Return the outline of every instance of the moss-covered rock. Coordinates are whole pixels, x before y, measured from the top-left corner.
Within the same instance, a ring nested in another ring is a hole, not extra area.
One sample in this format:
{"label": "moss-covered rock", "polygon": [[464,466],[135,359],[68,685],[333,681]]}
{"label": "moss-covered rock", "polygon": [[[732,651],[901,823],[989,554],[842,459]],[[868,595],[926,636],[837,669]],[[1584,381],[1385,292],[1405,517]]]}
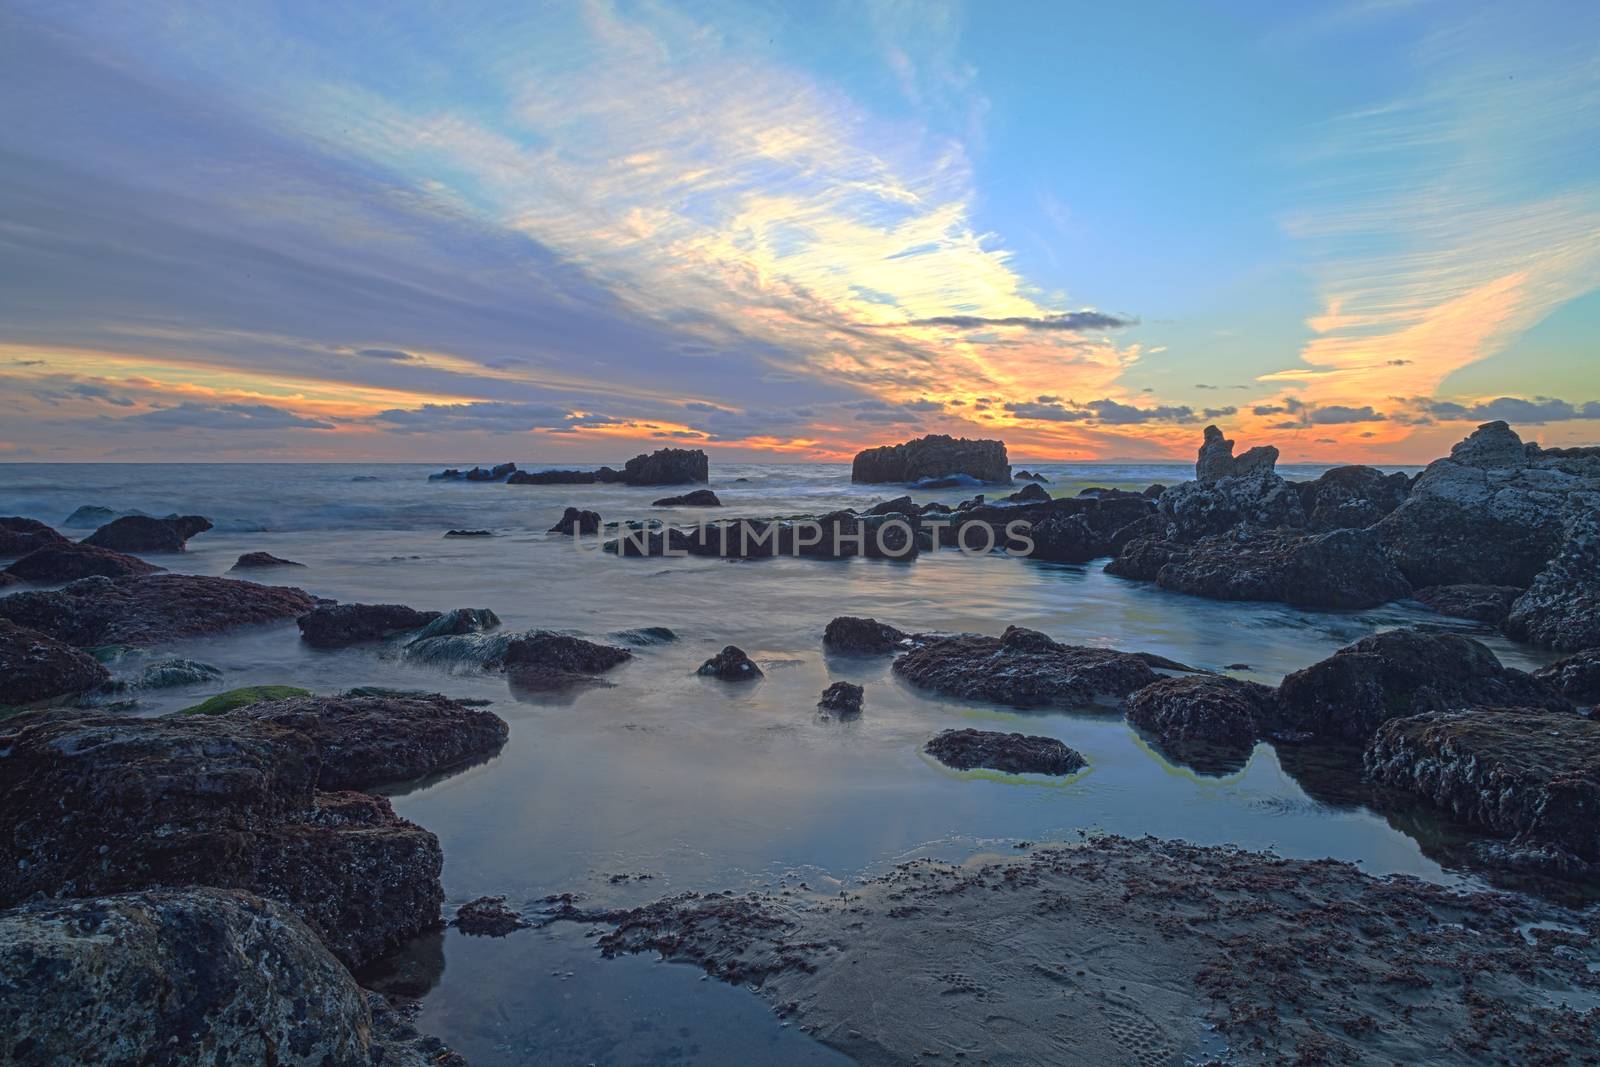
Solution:
{"label": "moss-covered rock", "polygon": [[177,714],[190,715],[218,715],[259,703],[313,696],[309,690],[287,685],[259,685],[238,688],[218,694],[198,704],[183,709]]}

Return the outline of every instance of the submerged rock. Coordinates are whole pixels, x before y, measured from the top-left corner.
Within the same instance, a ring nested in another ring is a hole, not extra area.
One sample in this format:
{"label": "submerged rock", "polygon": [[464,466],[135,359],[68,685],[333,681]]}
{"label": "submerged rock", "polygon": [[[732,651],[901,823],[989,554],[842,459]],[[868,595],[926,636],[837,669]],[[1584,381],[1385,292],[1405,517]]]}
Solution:
{"label": "submerged rock", "polygon": [[29,518],[12,516],[0,518],[0,556],[21,556],[43,547],[72,544],[70,540],[43,522]]}
{"label": "submerged rock", "polygon": [[1562,544],[1556,555],[1534,580],[1533,585],[1513,603],[1504,623],[1504,630],[1513,637],[1562,650],[1577,650],[1600,647],[1600,492],[1591,499],[1571,501]]}
{"label": "submerged rock", "polygon": [[1413,598],[1440,614],[1498,625],[1504,622],[1512,604],[1523,590],[1511,586],[1460,584],[1456,585],[1432,586],[1416,591]]}
{"label": "submerged rock", "polygon": [[548,532],[572,535],[597,533],[600,529],[603,518],[596,512],[567,506],[561,518]]}
{"label": "submerged rock", "polygon": [[749,658],[745,652],[736,646],[729,645],[698,668],[697,673],[702,676],[713,677],[726,681],[746,681],[761,678],[764,672]]}
{"label": "submerged rock", "polygon": [[663,507],[688,506],[695,507],[721,507],[721,501],[713,491],[708,489],[694,490],[686,494],[659,499],[653,502],[652,507]]}
{"label": "submerged rock", "polygon": [[20,580],[36,584],[54,584],[74,581],[86,577],[118,578],[152,574],[164,569],[133,556],[102,547],[71,542],[39,548],[20,558],[6,568],[6,573]]}
{"label": "submerged rock", "polygon": [[146,516],[125,516],[109,522],[84,539],[81,543],[125,553],[182,552],[189,538],[212,528],[211,521],[200,516],[178,516],[162,519]]}
{"label": "submerged rock", "polygon": [[1242,525],[1225,534],[1203,538],[1183,552],[1173,554],[1157,573],[1156,581],[1162,588],[1216,599],[1276,601],[1299,606],[1327,608],[1368,608],[1409,595],[1410,586],[1390,561],[1376,535],[1366,530],[1340,529],[1314,535],[1288,529],[1260,529]]}
{"label": "submerged rock", "polygon": [[1600,706],[1600,649],[1591,649],[1565,658],[1532,672],[1534,677],[1549,686],[1575,704],[1589,707]]}
{"label": "submerged rock", "polygon": [[1138,655],[1106,649],[1059,644],[1040,632],[1012,626],[999,638],[968,634],[945,637],[921,636],[915,648],[896,659],[891,669],[913,685],[950,696],[1022,707],[1047,706],[1077,707],[1116,702],[1159,678],[1146,659]]}
{"label": "submerged rock", "polygon": [[499,482],[506,481],[519,473],[515,462],[505,462],[490,468],[475,467],[465,472],[455,468],[447,469],[439,473],[427,476],[429,481],[450,481]]}
{"label": "submerged rock", "polygon": [[1565,713],[1513,707],[1431,713],[1388,721],[1378,730],[1365,756],[1365,770],[1376,781],[1408,789],[1466,822],[1520,840],[1557,845],[1589,863],[1600,861],[1600,723]]}
{"label": "submerged rock", "polygon": [[1021,734],[962,729],[944,731],[926,743],[924,750],[945,765],[958,770],[989,769],[1007,773],[1030,773],[1060,776],[1073,773],[1088,765],[1081,754],[1054,738]]}
{"label": "submerged rock", "polygon": [[830,685],[824,690],[818,703],[818,707],[843,716],[859,714],[862,710],[864,693],[863,686],[841,681]]}
{"label": "submerged rock", "polygon": [[73,695],[90,690],[109,680],[109,671],[91,656],[68,644],[0,617],[0,705],[21,705]]}
{"label": "submerged rock", "polygon": [[823,644],[829,652],[848,655],[877,655],[899,650],[910,635],[894,627],[871,618],[840,616],[830,621],[824,631]]}
{"label": "submerged rock", "polygon": [[484,608],[457,608],[441,614],[417,631],[411,641],[419,641],[434,637],[481,633],[498,628],[502,622],[492,610]]}
{"label": "submerged rock", "polygon": [[1409,630],[1394,630],[1364,638],[1324,660],[1286,676],[1278,691],[1278,715],[1283,728],[1321,738],[1366,742],[1384,722],[1426,712],[1456,710],[1464,707],[1517,706],[1571,713],[1572,705],[1548,686],[1521,671],[1503,667],[1487,647],[1463,635]]}
{"label": "submerged rock", "polygon": [[222,673],[218,668],[196,661],[178,658],[170,658],[153,662],[144,666],[135,683],[139,689],[157,689],[207,683],[221,677]]}
{"label": "submerged rock", "polygon": [[297,567],[302,568],[306,565],[297,562],[277,557],[264,551],[241,554],[231,569],[235,570],[250,569],[258,569],[278,567]]}
{"label": "submerged rock", "polygon": [[420,611],[403,605],[391,604],[338,604],[320,606],[298,618],[298,625],[303,639],[307,644],[320,648],[338,648],[364,642],[376,641],[396,634],[419,629],[440,618],[443,613],[436,611]]}
{"label": "submerged rock", "polygon": [[964,475],[985,483],[1007,483],[1011,481],[1010,468],[1004,443],[997,440],[954,438],[947,435],[930,435],[912,441],[864,450],[857,454],[852,465],[852,483],[915,483],[922,479]]}
{"label": "submerged rock", "polygon": [[1203,770],[1230,771],[1243,767],[1256,742],[1272,725],[1276,694],[1271,688],[1253,682],[1221,676],[1166,677],[1131,694],[1126,709],[1128,721],[1152,740],[1165,755]]}
{"label": "submerged rock", "polygon": [[53,591],[28,591],[0,597],[0,616],[82,648],[113,644],[146,645],[180,638],[213,634],[246,625],[284,620],[306,614],[317,602],[298,588],[262,585],[235,579],[190,575],[162,574],[120,579],[90,577]]}
{"label": "submerged rock", "polygon": [[465,934],[472,936],[502,937],[532,925],[507,905],[505,896],[483,896],[470,901],[458,908],[453,924]]}
{"label": "submerged rock", "polygon": [[444,536],[448,538],[486,538],[494,536],[491,530],[482,530],[452,529],[445,532]]}
{"label": "submerged rock", "polygon": [[309,690],[293,686],[268,684],[235,688],[213,696],[199,703],[180,710],[177,715],[220,715],[257,704],[313,695]]}

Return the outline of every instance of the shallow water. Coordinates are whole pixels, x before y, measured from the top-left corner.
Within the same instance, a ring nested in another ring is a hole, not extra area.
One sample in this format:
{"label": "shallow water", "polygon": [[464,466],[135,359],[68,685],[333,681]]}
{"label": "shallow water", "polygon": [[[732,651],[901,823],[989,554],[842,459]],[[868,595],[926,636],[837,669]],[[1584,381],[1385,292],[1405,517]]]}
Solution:
{"label": "shallow water", "polygon": [[[559,694],[513,693],[503,677],[401,664],[380,646],[320,653],[302,646],[291,623],[149,651],[118,666],[173,652],[223,668],[221,684],[141,695],[138,715],[170,711],[237,684],[291,683],[324,693],[360,684],[419,687],[492,700],[513,731],[498,757],[450,777],[393,791],[396,808],[440,836],[450,908],[478,894],[506,894],[515,906],[571,891],[597,907],[640,902],[674,891],[798,887],[829,893],[911,856],[963,857],[978,849],[1072,837],[1094,829],[1348,859],[1375,873],[1402,872],[1449,883],[1476,884],[1423,853],[1437,829],[1425,813],[1396,818],[1314,799],[1264,744],[1239,773],[1213,778],[1168,764],[1112,714],[1021,713],[927,696],[901,684],[881,659],[838,659],[821,653],[821,629],[836,614],[870,615],[908,629],[998,631],[1015,622],[1072,642],[1146,651],[1268,682],[1379,629],[1414,622],[1455,624],[1404,604],[1367,612],[1327,613],[1181,597],[1103,574],[1103,562],[1080,567],[942,552],[907,563],[884,561],[615,559],[545,532],[567,504],[597,509],[609,521],[667,515],[648,501],[676,490],[426,482],[422,466],[10,466],[0,466],[0,511],[58,522],[80,504],[206,514],[220,523],[181,556],[159,561],[173,569],[221,575],[243,551],[267,550],[308,568],[246,574],[343,600],[403,602],[420,608],[491,607],[509,628],[565,628],[594,636],[640,626],[670,626],[681,639],[645,649],[601,684]],[[650,960],[600,961],[584,929],[565,925],[491,941],[445,931],[385,967],[385,983],[426,995],[421,1026],[464,1050],[474,1064],[838,1062],[840,1057],[781,1025],[759,999]],[[899,495],[892,487],[852,487],[842,465],[716,465],[712,480],[730,518],[817,511]],[[1055,735],[1087,756],[1089,769],[1063,782],[948,771],[921,755],[921,743],[941,729],[970,725]],[[1181,481],[1187,466],[1083,467],[1042,464],[1054,490]],[[727,643],[739,644],[767,671],[764,680],[737,686],[697,677],[693,669]],[[866,686],[866,713],[849,722],[820,717],[814,704],[825,685],[842,678]],[[1512,665],[1531,667],[1550,657],[1464,624]],[[490,528],[489,539],[443,539],[446,528]],[[958,491],[914,494],[953,501]]]}

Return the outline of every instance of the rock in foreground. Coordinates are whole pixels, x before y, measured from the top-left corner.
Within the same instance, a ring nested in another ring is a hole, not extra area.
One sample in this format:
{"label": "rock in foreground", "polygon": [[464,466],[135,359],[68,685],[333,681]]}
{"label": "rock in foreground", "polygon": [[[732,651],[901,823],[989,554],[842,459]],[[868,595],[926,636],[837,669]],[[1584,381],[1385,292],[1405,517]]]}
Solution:
{"label": "rock in foreground", "polygon": [[68,543],[41,547],[20,558],[6,568],[6,573],[20,580],[36,584],[55,584],[69,582],[88,577],[120,578],[152,574],[163,569],[131,555],[105,548],[79,543]]}
{"label": "rock in foreground", "polygon": [[1531,587],[1514,602],[1504,624],[1505,632],[1514,637],[1566,651],[1600,648],[1600,491],[1587,500],[1570,500],[1564,539],[1557,553],[1535,579]]}
{"label": "rock in foreground", "polygon": [[234,579],[188,575],[162,574],[116,580],[98,577],[79,580],[59,590],[22,592],[0,598],[0,616],[82,648],[108,644],[147,645],[185,637],[210,635],[246,625],[280,621],[308,613],[317,601],[298,588],[262,585]]}
{"label": "rock in foreground", "polygon": [[92,657],[76,648],[43,634],[0,618],[0,706],[27,704],[85,692],[109,680],[109,671]]}
{"label": "rock in foreground", "polygon": [[71,544],[70,540],[46,524],[30,518],[12,516],[0,518],[0,557],[10,557],[21,556],[43,547]]}
{"label": "rock in foreground", "polygon": [[1028,773],[1061,776],[1074,773],[1088,764],[1080,754],[1055,738],[1012,733],[960,729],[944,731],[926,743],[924,750],[945,765],[958,770],[988,769],[1013,774]]}
{"label": "rock in foreground", "polygon": [[381,640],[399,633],[420,629],[439,618],[442,613],[437,611],[422,611],[398,604],[352,604],[321,605],[298,619],[302,640],[316,648],[338,648],[361,643]]}
{"label": "rock in foreground", "polygon": [[1116,702],[1159,678],[1143,656],[1113,650],[1060,644],[1040,632],[1012,626],[999,638],[968,634],[946,637],[923,636],[917,646],[894,661],[892,670],[917,687],[954,697],[1024,707],[1048,706],[1079,707]]}
{"label": "rock in foreground", "polygon": [[1260,684],[1224,676],[1200,675],[1164,678],[1134,693],[1128,700],[1126,713],[1129,722],[1149,737],[1166,756],[1206,771],[1231,771],[1243,767],[1257,740],[1269,731],[1275,705],[1275,691]]}
{"label": "rock in foreground", "polygon": [[591,680],[631,660],[634,655],[629,649],[593,642],[567,634],[536,630],[512,637],[503,652],[501,663],[511,681],[521,688],[531,690],[555,689]]}
{"label": "rock in foreground", "polygon": [[856,455],[852,467],[852,483],[913,483],[923,479],[962,475],[987,483],[1005,484],[1011,481],[1010,467],[1004,443],[997,440],[974,440],[943,435],[931,435],[907,442],[864,450]]}

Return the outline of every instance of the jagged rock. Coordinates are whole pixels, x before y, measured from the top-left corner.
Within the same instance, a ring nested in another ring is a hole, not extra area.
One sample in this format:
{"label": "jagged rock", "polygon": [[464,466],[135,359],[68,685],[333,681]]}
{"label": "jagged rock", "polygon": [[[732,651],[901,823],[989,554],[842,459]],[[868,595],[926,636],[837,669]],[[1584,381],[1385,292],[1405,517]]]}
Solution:
{"label": "jagged rock", "polygon": [[1316,535],[1284,529],[1259,529],[1244,525],[1224,534],[1203,538],[1183,553],[1174,555],[1157,573],[1156,581],[1162,588],[1216,599],[1277,601],[1305,607],[1340,608],[1368,608],[1409,595],[1410,586],[1390,561],[1376,535],[1366,530],[1338,529]]}
{"label": "jagged rock", "polygon": [[621,481],[629,485],[640,486],[667,485],[708,482],[709,473],[708,458],[702,450],[663,448],[648,454],[641,454],[627,461],[621,473]]}
{"label": "jagged rock", "polygon": [[212,528],[212,522],[200,516],[178,516],[162,519],[146,516],[125,516],[112,521],[85,538],[80,543],[123,553],[180,552],[184,550],[187,539]]}
{"label": "jagged rock", "polygon": [[1144,657],[1114,650],[1059,644],[1042,633],[1012,626],[999,638],[968,634],[945,637],[921,636],[915,648],[896,659],[891,669],[915,686],[953,697],[1024,707],[1043,706],[1077,707],[1115,702],[1159,678]]}
{"label": "jagged rock", "polygon": [[1505,621],[1512,604],[1523,591],[1519,587],[1487,585],[1460,584],[1458,585],[1432,586],[1414,592],[1413,598],[1440,614],[1499,625]]}
{"label": "jagged rock", "polygon": [[1468,823],[1527,842],[1553,844],[1592,864],[1600,858],[1600,724],[1571,714],[1514,707],[1490,707],[1461,711],[1436,712],[1386,721],[1378,731],[1365,755],[1365,771],[1377,782],[1408,789]]}
{"label": "jagged rock", "polygon": [[964,475],[985,483],[1008,483],[1011,479],[1005,445],[1002,441],[958,439],[945,435],[930,435],[912,441],[864,450],[857,454],[852,464],[852,483],[917,482],[922,479]]}
{"label": "jagged rock", "polygon": [[380,640],[395,634],[420,629],[442,616],[439,611],[419,611],[404,605],[388,604],[339,604],[319,606],[297,619],[303,640],[308,644],[320,648],[337,648],[359,643]]}
{"label": "jagged rock", "polygon": [[1503,667],[1487,647],[1462,635],[1396,629],[1364,638],[1318,663],[1287,675],[1278,691],[1278,719],[1284,729],[1321,738],[1366,742],[1385,721],[1429,712],[1457,710],[1464,707],[1518,706],[1570,713],[1573,705],[1545,684],[1520,671]]}
{"label": "jagged rock", "polygon": [[708,489],[694,490],[686,494],[659,499],[653,502],[652,507],[662,507],[688,506],[695,507],[721,507],[721,502],[714,492]]}
{"label": "jagged rock", "polygon": [[1207,426],[1203,432],[1203,442],[1198,454],[1196,466],[1196,480],[1203,484],[1210,485],[1225,479],[1253,477],[1263,473],[1273,473],[1279,453],[1274,446],[1257,446],[1238,457],[1233,457],[1234,441],[1224,438],[1217,426]]}
{"label": "jagged rock", "polygon": [[1194,481],[1181,483],[1165,491],[1158,500],[1159,511],[1167,518],[1167,539],[1190,543],[1203,537],[1226,532],[1242,524],[1266,527],[1304,527],[1305,516],[1299,495],[1292,486],[1268,467],[1260,467],[1249,473],[1228,476],[1213,482]]}
{"label": "jagged rock", "polygon": [[154,573],[164,569],[132,556],[102,547],[70,542],[65,544],[54,544],[39,548],[18,559],[5,569],[7,573],[20,580],[36,584],[52,584],[69,582],[88,577],[120,578]]}
{"label": "jagged rock", "polygon": [[1105,573],[1133,580],[1144,581],[1154,581],[1162,569],[1168,564],[1186,557],[1189,551],[1187,546],[1155,536],[1141,536],[1128,541],[1113,560],[1106,565]]}
{"label": "jagged rock", "polygon": [[37,1067],[110,1067],[134,1063],[160,1067],[224,1067],[269,1063],[287,1067],[443,1067],[465,1063],[434,1039],[422,1039],[393,1019],[378,997],[375,1004],[305,923],[284,906],[241,891],[193,887],[160,889],[92,899],[34,902],[0,915],[0,1019],[0,1061]]}
{"label": "jagged rock", "polygon": [[920,514],[920,510],[916,505],[911,497],[907,495],[881,502],[867,509],[864,514],[874,516],[897,514],[907,516],[914,516]]}
{"label": "jagged rock", "polygon": [[818,703],[819,708],[844,716],[859,714],[862,710],[864,693],[863,686],[841,681],[831,684],[824,690]]}
{"label": "jagged rock", "polygon": [[1021,470],[1012,475],[1013,480],[1018,481],[1028,481],[1040,483],[1048,483],[1050,479],[1039,473],[1032,472],[1027,470]]}
{"label": "jagged rock", "polygon": [[54,699],[87,691],[105,683],[110,676],[106,668],[86,653],[44,634],[0,618],[0,705],[19,705]]}
{"label": "jagged rock", "polygon": [[1600,509],[1600,493],[1591,501],[1574,494],[1569,510],[1563,542],[1557,554],[1538,575],[1530,588],[1513,603],[1504,623],[1504,630],[1513,637],[1562,650],[1577,650],[1600,647]]}
{"label": "jagged rock", "polygon": [[1003,501],[1011,503],[1021,503],[1044,502],[1052,499],[1050,493],[1034,482],[1020,490],[1002,498]]}
{"label": "jagged rock", "polygon": [[277,567],[305,567],[301,563],[277,557],[264,551],[241,554],[231,570],[272,568]]}
{"label": "jagged rock", "polygon": [[589,680],[630,660],[634,654],[626,648],[600,644],[569,635],[545,631],[532,631],[510,638],[499,661],[515,684],[524,689],[551,689]]}
{"label": "jagged rock", "polygon": [[76,646],[89,647],[112,644],[142,645],[223,632],[241,626],[293,618],[311,611],[317,601],[296,587],[267,586],[234,579],[189,575],[161,574],[120,579],[91,576],[54,591],[27,591],[0,598],[0,616]]}
{"label": "jagged rock", "polygon": [[744,651],[735,646],[729,645],[716,655],[701,665],[697,671],[699,675],[717,678],[726,681],[747,681],[762,677],[763,672],[747,655]]}
{"label": "jagged rock", "polygon": [[453,468],[428,476],[428,481],[452,481],[497,482],[506,481],[518,472],[516,464],[508,461],[490,468],[475,467],[465,472]]}
{"label": "jagged rock", "polygon": [[1354,465],[1331,468],[1315,480],[1295,485],[1310,530],[1361,529],[1371,526],[1398,507],[1409,495],[1411,479],[1404,473],[1385,474],[1371,467]]}
{"label": "jagged rock", "polygon": [[465,706],[438,695],[413,696],[369,696],[305,697],[254,703],[228,713],[230,717],[268,723],[302,733],[315,743],[321,764],[318,785],[324,790],[361,790],[420,778],[490,756],[500,750],[510,733],[506,722],[487,710]]}
{"label": "jagged rock", "polygon": [[1534,671],[1533,676],[1576,704],[1583,706],[1600,706],[1600,649],[1591,649],[1565,658]]}
{"label": "jagged rock", "polygon": [[502,937],[521,929],[527,928],[532,925],[507,905],[505,896],[483,896],[470,901],[458,908],[453,924],[465,934],[472,936]]}
{"label": "jagged rock", "polygon": [[843,616],[834,618],[826,626],[823,639],[824,646],[831,653],[850,655],[875,655],[897,651],[910,635],[888,624],[880,623],[875,619]]}
{"label": "jagged rock", "polygon": [[923,750],[945,765],[960,770],[989,769],[1011,774],[1030,773],[1060,776],[1071,774],[1088,765],[1081,754],[1054,738],[1021,734],[963,729],[944,731],[926,743]]}
{"label": "jagged rock", "polygon": [[1257,683],[1215,675],[1164,678],[1131,694],[1125,711],[1129,722],[1150,738],[1165,755],[1203,770],[1230,771],[1243,767],[1256,742],[1271,726],[1275,704],[1275,690]]}
{"label": "jagged rock", "polygon": [[71,544],[70,540],[42,522],[28,517],[0,517],[0,556],[22,556],[39,548]]}
{"label": "jagged rock", "polygon": [[548,532],[565,534],[570,536],[598,533],[602,524],[602,519],[598,512],[569,507],[565,509],[561,518]]}

